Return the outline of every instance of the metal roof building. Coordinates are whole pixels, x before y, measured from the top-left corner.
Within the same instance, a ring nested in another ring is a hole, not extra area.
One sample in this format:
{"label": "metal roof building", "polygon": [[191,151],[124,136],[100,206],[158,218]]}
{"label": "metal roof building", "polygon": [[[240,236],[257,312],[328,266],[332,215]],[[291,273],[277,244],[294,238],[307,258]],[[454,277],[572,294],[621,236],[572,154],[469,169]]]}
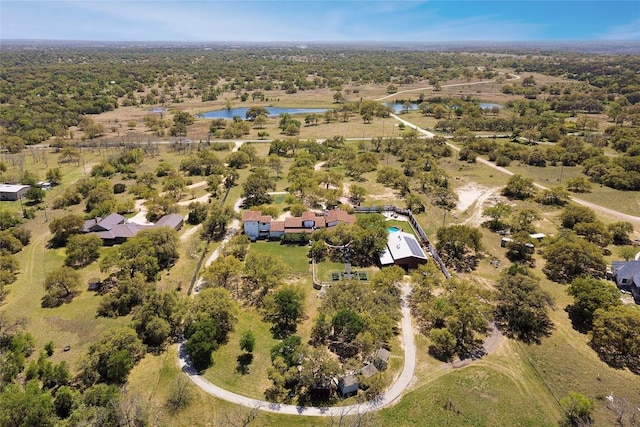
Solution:
{"label": "metal roof building", "polygon": [[406,269],[415,268],[419,265],[427,262],[427,256],[417,240],[413,234],[400,231],[389,232],[386,250],[379,254],[380,265],[384,266],[389,265],[397,265]]}

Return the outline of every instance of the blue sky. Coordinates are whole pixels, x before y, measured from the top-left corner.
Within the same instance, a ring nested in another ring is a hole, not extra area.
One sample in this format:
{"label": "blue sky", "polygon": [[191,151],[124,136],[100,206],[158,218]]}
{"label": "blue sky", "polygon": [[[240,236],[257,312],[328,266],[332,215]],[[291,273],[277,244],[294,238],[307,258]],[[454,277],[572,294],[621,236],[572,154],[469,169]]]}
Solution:
{"label": "blue sky", "polygon": [[335,1],[329,0],[303,1],[262,0],[206,1],[134,0],[125,1],[99,0],[70,1],[58,0],[31,1],[27,0],[0,0],[0,39],[94,40],[99,41],[329,41],[401,41],[424,42],[453,41],[543,41],[566,40],[640,40],[640,0],[612,1],[581,0],[563,1],[537,0],[531,1],[458,1],[386,1],[378,0],[356,1]]}

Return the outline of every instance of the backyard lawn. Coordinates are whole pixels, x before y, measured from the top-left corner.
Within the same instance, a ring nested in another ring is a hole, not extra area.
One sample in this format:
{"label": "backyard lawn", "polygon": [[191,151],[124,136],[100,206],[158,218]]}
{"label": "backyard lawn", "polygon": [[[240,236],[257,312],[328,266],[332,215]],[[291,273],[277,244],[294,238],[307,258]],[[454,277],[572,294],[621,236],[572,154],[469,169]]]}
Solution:
{"label": "backyard lawn", "polygon": [[309,259],[307,255],[309,248],[305,245],[285,245],[278,242],[271,242],[259,241],[250,244],[250,250],[259,253],[268,253],[279,257],[289,266],[291,274],[300,275],[310,274],[310,268]]}

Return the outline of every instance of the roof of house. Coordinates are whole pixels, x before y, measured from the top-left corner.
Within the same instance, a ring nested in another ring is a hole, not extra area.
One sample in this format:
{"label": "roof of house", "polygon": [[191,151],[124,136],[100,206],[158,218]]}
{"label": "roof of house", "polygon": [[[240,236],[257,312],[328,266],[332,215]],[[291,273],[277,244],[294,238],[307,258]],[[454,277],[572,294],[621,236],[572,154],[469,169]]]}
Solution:
{"label": "roof of house", "polygon": [[260,221],[260,220],[262,216],[262,212],[260,211],[253,211],[249,210],[243,212],[242,219],[244,221]]}
{"label": "roof of house", "polygon": [[110,240],[122,238],[129,238],[135,236],[140,230],[153,227],[154,226],[146,226],[133,223],[126,224],[118,224],[114,226],[111,229],[104,231],[94,233],[104,240]]}
{"label": "roof of house", "polygon": [[392,259],[393,261],[412,257],[427,260],[427,256],[413,234],[400,231],[392,232],[388,235],[387,247],[383,252],[379,254],[379,258],[382,265],[386,265],[391,264],[390,260]]}
{"label": "roof of house", "polygon": [[356,216],[351,214],[343,210],[338,209],[334,209],[325,212],[326,221],[329,223],[336,221],[344,222],[350,224],[356,223]]}
{"label": "roof of house", "polygon": [[27,185],[23,185],[5,184],[0,184],[0,192],[16,193],[23,189],[27,189],[31,186]]}
{"label": "roof of house", "polygon": [[389,360],[390,355],[390,351],[382,347],[378,349],[375,356],[376,358],[377,359],[381,361],[386,362]]}
{"label": "roof of house", "polygon": [[303,221],[311,220],[315,220],[316,219],[316,215],[315,212],[311,211],[306,211],[302,213],[300,217]]}
{"label": "roof of house", "polygon": [[272,221],[271,224],[270,231],[273,232],[284,232],[285,228],[285,222],[283,221]]}
{"label": "roof of house", "polygon": [[632,261],[612,261],[612,269],[616,276],[616,281],[619,285],[622,278],[632,279],[632,281],[636,286],[640,287],[640,260],[636,260]]}
{"label": "roof of house", "polygon": [[155,226],[159,227],[160,226],[167,226],[173,228],[171,229],[176,229],[183,222],[184,218],[179,214],[173,213],[174,214],[169,214],[162,217],[156,222]]}
{"label": "roof of house", "polygon": [[80,231],[86,232],[95,231],[106,231],[111,230],[114,226],[125,223],[126,218],[122,215],[115,213],[113,213],[104,218],[98,217],[91,219],[85,221]]}
{"label": "roof of house", "polygon": [[371,363],[370,363],[361,368],[360,370],[360,374],[364,376],[365,378],[369,378],[379,372],[375,365]]}
{"label": "roof of house", "polygon": [[108,230],[119,224],[123,224],[125,222],[126,218],[123,216],[117,213],[111,213],[106,217],[99,222],[98,224],[99,226]]}
{"label": "roof of house", "polygon": [[292,228],[301,228],[302,226],[303,221],[301,217],[286,217],[284,221],[284,225],[285,229]]}
{"label": "roof of house", "polygon": [[359,382],[355,375],[351,374],[350,374],[340,378],[339,383],[339,387],[341,388],[345,388],[349,387],[358,386]]}

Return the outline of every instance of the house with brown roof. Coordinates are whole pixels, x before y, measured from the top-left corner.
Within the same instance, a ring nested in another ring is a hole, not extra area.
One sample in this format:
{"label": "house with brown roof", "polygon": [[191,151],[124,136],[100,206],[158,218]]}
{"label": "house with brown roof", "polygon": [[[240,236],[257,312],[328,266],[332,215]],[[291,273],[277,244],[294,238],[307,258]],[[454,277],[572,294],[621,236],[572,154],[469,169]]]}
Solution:
{"label": "house with brown roof", "polygon": [[271,216],[264,215],[259,211],[244,211],[242,217],[244,229],[244,233],[253,241],[260,239],[278,239],[284,235],[289,234],[312,233],[314,230],[332,227],[340,223],[352,224],[356,222],[356,217],[345,211],[336,209],[318,213],[311,211],[303,212],[301,216],[297,217],[288,217],[281,221],[274,221]]}

